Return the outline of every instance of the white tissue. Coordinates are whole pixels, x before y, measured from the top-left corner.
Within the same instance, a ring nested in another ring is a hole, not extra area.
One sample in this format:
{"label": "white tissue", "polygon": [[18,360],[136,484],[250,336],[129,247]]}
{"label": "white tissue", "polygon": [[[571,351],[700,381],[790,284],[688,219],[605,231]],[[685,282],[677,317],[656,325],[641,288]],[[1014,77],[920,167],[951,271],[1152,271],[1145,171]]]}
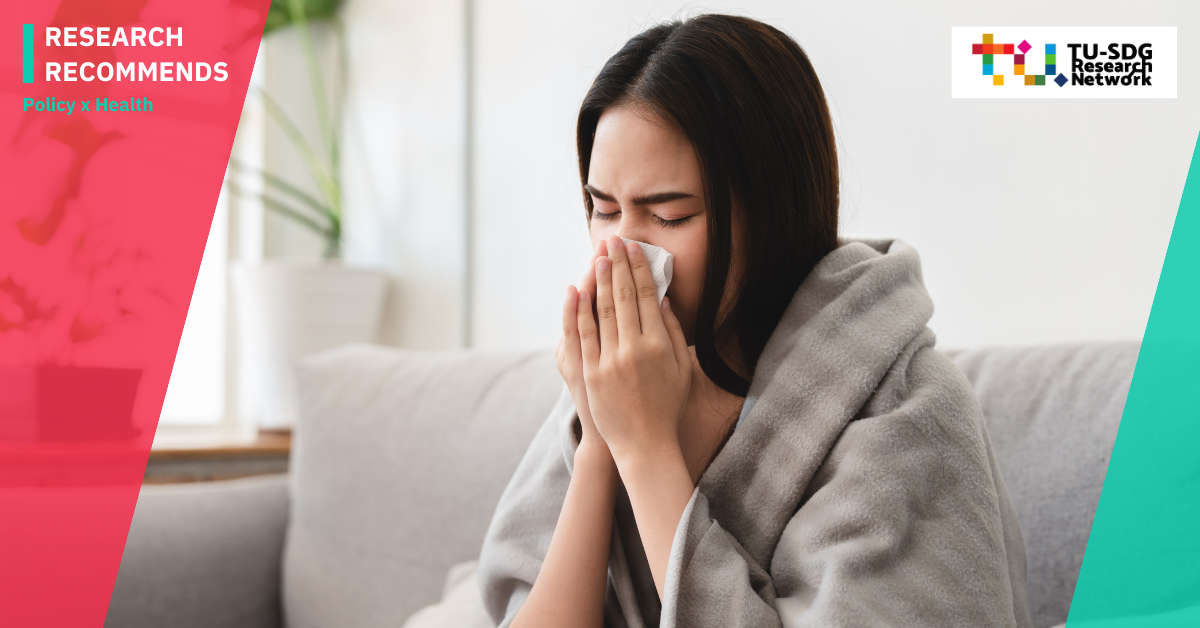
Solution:
{"label": "white tissue", "polygon": [[665,296],[673,275],[673,255],[660,247],[646,243],[622,238],[625,243],[635,242],[640,245],[648,260],[653,278],[658,292],[658,299],[660,303]]}

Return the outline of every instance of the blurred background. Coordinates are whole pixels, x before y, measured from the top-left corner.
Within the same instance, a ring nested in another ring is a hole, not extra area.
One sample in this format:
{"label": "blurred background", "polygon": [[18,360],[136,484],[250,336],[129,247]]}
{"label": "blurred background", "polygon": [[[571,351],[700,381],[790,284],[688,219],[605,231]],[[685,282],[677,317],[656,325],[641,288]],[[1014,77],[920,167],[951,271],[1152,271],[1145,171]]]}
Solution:
{"label": "blurred background", "polygon": [[[779,1],[683,3],[619,0],[575,4],[545,0],[308,0],[278,2],[260,51],[238,134],[228,184],[221,194],[161,418],[160,436],[191,431],[243,432],[290,427],[288,364],[294,356],[352,339],[420,349],[531,349],[552,347],[557,340],[563,288],[578,281],[590,255],[574,148],[574,124],[580,100],[600,67],[629,37],[660,21],[707,12],[739,13],[770,23],[796,38],[822,78],[840,148],[842,235],[902,238],[917,248],[937,311],[931,324],[943,348],[1140,339],[1145,325],[1200,122],[1200,94],[1193,80],[1200,54],[1191,26],[1200,23],[1200,4],[1179,1],[958,3],[946,0],[814,2]],[[950,27],[976,25],[1178,25],[1179,98],[1156,100],[954,100],[950,98]]]}

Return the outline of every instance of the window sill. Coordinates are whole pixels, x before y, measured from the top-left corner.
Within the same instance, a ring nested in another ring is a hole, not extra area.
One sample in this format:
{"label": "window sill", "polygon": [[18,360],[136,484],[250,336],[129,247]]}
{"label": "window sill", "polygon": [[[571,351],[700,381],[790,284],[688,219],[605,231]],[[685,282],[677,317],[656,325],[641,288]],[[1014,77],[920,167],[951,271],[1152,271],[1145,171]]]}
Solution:
{"label": "window sill", "polygon": [[147,484],[156,484],[223,480],[258,475],[287,472],[292,440],[290,430],[261,430],[256,434],[248,435],[216,427],[194,428],[167,426],[158,430],[151,449],[143,482]]}

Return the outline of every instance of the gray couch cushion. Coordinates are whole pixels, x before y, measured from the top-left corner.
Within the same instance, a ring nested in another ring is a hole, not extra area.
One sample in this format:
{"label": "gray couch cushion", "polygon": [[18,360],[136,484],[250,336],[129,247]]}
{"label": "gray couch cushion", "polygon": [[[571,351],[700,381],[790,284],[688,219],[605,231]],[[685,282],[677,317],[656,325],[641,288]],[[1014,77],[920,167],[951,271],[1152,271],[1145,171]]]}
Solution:
{"label": "gray couch cushion", "polygon": [[286,476],[278,475],[227,481],[177,485],[148,485],[141,488],[105,623],[106,628],[277,628],[282,625],[280,599],[280,564],[288,512],[288,492]]}
{"label": "gray couch cushion", "polygon": [[1027,552],[1029,600],[1035,626],[1041,628],[1065,621],[1139,350],[1137,343],[1099,343],[1021,348],[983,349],[948,353],[973,383],[986,418],[993,446],[1020,518]]}
{"label": "gray couch cushion", "polygon": [[519,460],[563,387],[550,352],[489,354],[482,352],[418,352],[360,345],[340,348],[304,360],[299,369],[300,409],[291,469],[296,487],[284,558],[284,611],[289,628],[399,626],[412,612],[439,599],[445,575],[451,564],[476,558],[492,513]]}

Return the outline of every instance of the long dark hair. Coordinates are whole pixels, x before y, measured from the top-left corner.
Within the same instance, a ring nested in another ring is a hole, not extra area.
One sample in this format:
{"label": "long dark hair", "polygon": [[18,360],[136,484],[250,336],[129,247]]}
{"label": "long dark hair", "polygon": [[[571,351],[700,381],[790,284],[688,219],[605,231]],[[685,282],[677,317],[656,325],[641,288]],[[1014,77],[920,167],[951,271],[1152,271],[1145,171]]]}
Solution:
{"label": "long dark hair", "polygon": [[[733,332],[751,376],[767,341],[799,286],[816,263],[837,246],[838,168],[832,124],[824,94],[815,72],[800,45],[779,30],[750,18],[722,15],[705,15],[658,25],[635,36],[605,63],[582,102],[576,128],[581,184],[586,186],[595,132],[600,115],[611,107],[635,103],[645,105],[688,137],[699,160],[707,203],[707,262],[694,335],[697,359],[704,373],[723,390],[745,397],[750,383],[731,368],[716,351],[715,340]],[[731,260],[731,219],[735,200],[738,205],[741,230],[742,279],[732,312],[715,328]],[[589,225],[593,209],[591,195],[583,191]]]}

